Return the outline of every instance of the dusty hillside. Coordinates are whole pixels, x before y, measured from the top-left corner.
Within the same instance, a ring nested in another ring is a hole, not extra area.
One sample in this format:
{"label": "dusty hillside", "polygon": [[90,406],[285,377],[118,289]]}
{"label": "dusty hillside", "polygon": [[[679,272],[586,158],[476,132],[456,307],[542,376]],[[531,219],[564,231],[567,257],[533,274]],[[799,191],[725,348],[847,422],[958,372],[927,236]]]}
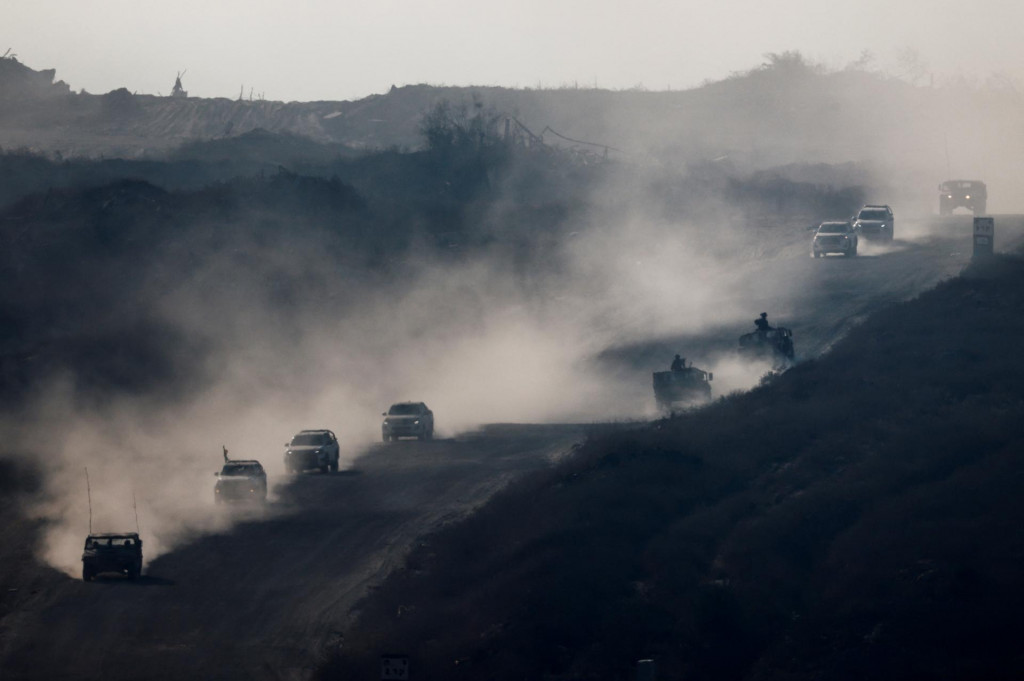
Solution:
{"label": "dusty hillside", "polygon": [[797,367],[748,394],[727,398],[701,411],[590,441],[563,466],[519,486],[458,527],[427,539],[401,572],[365,604],[360,622],[347,633],[346,650],[326,668],[322,678],[364,678],[382,650],[411,654],[420,678],[497,678],[622,679],[638,658],[658,659],[660,679],[948,679],[1015,678],[1024,672],[1018,651],[1024,585],[1018,568],[1024,549],[1016,524],[1024,510],[1017,485],[1022,469],[1024,368],[1014,339],[1024,333],[1024,260],[1002,257],[910,302],[888,308],[852,332],[827,355]]}

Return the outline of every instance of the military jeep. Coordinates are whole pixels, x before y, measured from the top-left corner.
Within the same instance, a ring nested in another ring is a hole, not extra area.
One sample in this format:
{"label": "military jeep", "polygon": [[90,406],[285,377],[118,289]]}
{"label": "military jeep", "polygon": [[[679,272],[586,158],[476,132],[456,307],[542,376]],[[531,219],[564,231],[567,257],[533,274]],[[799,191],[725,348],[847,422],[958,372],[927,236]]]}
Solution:
{"label": "military jeep", "polygon": [[91,534],[87,537],[82,557],[84,581],[91,581],[98,575],[105,573],[115,573],[124,575],[133,580],[140,576],[142,565],[142,541],[137,533],[105,533],[103,534]]}
{"label": "military jeep", "polygon": [[774,327],[768,329],[763,333],[757,331],[742,335],[739,339],[739,351],[741,355],[754,359],[769,360],[778,368],[787,367],[795,357],[795,353],[791,330],[784,327]]}
{"label": "military jeep", "polygon": [[713,378],[713,374],[694,367],[687,367],[679,370],[653,372],[652,377],[653,387],[658,408],[663,411],[668,411],[675,405],[693,405],[709,401],[712,393],[710,382]]}

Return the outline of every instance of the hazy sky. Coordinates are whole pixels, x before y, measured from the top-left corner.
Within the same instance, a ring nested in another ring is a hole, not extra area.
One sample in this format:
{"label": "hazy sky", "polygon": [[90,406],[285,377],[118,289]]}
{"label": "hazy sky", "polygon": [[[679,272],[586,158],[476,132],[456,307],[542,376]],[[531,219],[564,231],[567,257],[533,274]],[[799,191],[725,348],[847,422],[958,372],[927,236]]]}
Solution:
{"label": "hazy sky", "polygon": [[352,99],[386,91],[393,84],[502,85],[520,87],[582,85],[619,89],[641,85],[649,89],[686,88],[758,66],[766,53],[793,50],[835,69],[848,65],[866,50],[875,55],[872,66],[896,74],[912,63],[939,80],[960,75],[981,79],[997,73],[1024,83],[1024,2],[1017,0],[855,0],[841,3],[824,0],[723,0],[701,3],[648,0],[523,0],[500,2],[489,0],[133,0],[0,0],[0,54],[10,47],[19,60],[35,69],[51,68],[73,88],[100,93],[120,87],[147,94],[169,94],[176,72],[187,69],[183,85],[195,96],[236,98],[241,87],[274,100]]}

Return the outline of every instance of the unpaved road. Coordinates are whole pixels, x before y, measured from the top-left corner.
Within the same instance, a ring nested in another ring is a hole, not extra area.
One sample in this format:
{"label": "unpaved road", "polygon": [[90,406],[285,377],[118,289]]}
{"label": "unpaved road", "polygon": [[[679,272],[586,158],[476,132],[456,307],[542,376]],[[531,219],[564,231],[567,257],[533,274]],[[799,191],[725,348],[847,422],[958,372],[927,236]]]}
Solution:
{"label": "unpaved road", "polygon": [[[422,534],[466,515],[514,478],[547,466],[584,437],[580,426],[491,426],[451,440],[374,446],[356,461],[352,469],[331,476],[307,475],[278,480],[277,498],[265,514],[210,508],[210,512],[232,512],[251,515],[228,534],[206,537],[154,561],[137,584],[113,578],[88,584],[69,578],[52,580],[6,615],[0,674],[3,679],[306,679],[324,650],[340,644],[340,632],[352,622],[354,604],[397,566]],[[808,240],[795,238],[771,259],[749,264],[751,318],[763,308],[794,328],[798,352],[805,357],[817,355],[873,308],[912,296],[961,271],[971,255],[969,217],[896,223],[906,236],[885,249],[866,246],[860,258],[809,259]],[[1008,251],[1024,241],[1024,218],[1004,216],[997,221],[997,248]],[[636,367],[664,349],[664,339],[617,358]],[[678,340],[696,348],[721,346],[722,330]],[[760,278],[789,284],[775,290],[757,286]]]}
{"label": "unpaved road", "polygon": [[[721,361],[733,355],[739,335],[756,330],[752,321],[762,310],[767,312],[771,323],[792,329],[798,361],[818,356],[874,310],[891,303],[906,300],[961,272],[972,259],[972,217],[966,214],[940,218],[933,216],[904,218],[897,216],[895,241],[884,245],[862,240],[857,258],[832,255],[818,260],[809,256],[812,233],[798,230],[774,236],[767,246],[768,256],[740,261],[735,266],[743,271],[743,285],[734,287],[739,300],[719,299],[724,308],[749,309],[749,317],[732,326],[706,329],[695,333],[654,339],[614,350],[602,360],[617,372],[624,385],[635,386],[635,399],[647,399],[654,407],[649,384],[651,367],[666,369],[674,353],[681,353],[703,369],[721,370]],[[1024,246],[1024,215],[1000,215],[996,217],[996,252],[1009,252]],[[718,376],[712,385],[716,397],[731,389]]]}
{"label": "unpaved road", "polygon": [[265,519],[255,510],[210,508],[210,512],[233,512],[253,516],[228,534],[204,537],[189,546],[155,560],[136,584],[116,577],[85,583],[70,578],[26,603],[0,669],[3,679],[279,679],[306,678],[326,646],[336,645],[339,632],[349,623],[351,607],[378,581],[401,561],[420,535],[466,515],[516,476],[547,466],[584,437],[580,426],[489,426],[456,439],[427,442],[406,441],[373,447],[356,461],[351,469],[332,475],[307,474],[278,481],[278,500],[269,506]]}

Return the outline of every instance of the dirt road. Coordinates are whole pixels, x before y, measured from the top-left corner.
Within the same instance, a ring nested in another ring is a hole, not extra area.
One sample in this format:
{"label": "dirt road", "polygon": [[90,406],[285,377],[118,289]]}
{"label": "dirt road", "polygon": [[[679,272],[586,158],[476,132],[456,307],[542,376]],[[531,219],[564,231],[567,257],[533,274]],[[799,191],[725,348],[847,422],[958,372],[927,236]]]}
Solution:
{"label": "dirt road", "polygon": [[[391,570],[402,565],[406,553],[424,533],[468,514],[515,477],[547,466],[584,437],[580,426],[493,426],[450,440],[377,445],[362,455],[350,470],[333,475],[306,475],[276,480],[276,499],[266,512],[210,507],[210,512],[238,513],[244,520],[231,533],[204,537],[154,561],[138,583],[110,579],[88,584],[63,576],[19,602],[16,612],[8,613],[0,667],[4,679],[298,679],[307,677],[324,652],[340,644],[340,634],[351,621],[353,606]],[[809,258],[809,239],[796,238],[769,260],[750,264],[749,305],[753,315],[765,308],[777,318],[792,319],[798,352],[803,358],[818,355],[849,327],[878,306],[912,296],[959,272],[970,258],[969,216],[897,223],[904,236],[888,247],[864,245],[858,258]],[[1024,241],[1024,218],[1002,216],[997,223],[997,249],[1007,250]],[[618,355],[618,361],[638,367],[665,344],[665,340]],[[722,331],[678,341],[709,348],[721,345]],[[649,368],[641,372],[644,399],[649,399]],[[778,290],[757,286],[761,274],[766,281],[783,282]]]}
{"label": "dirt road", "polygon": [[547,466],[584,436],[576,426],[491,426],[456,439],[427,442],[405,441],[372,447],[348,470],[332,475],[309,474],[277,480],[277,499],[263,519],[259,510],[210,508],[210,512],[234,512],[250,518],[229,534],[207,537],[154,561],[136,584],[116,577],[86,583],[68,578],[28,603],[1,666],[4,679],[305,679],[325,648],[339,644],[338,635],[349,621],[352,606],[405,557],[419,535],[464,516],[517,476]]}
{"label": "dirt road", "polygon": [[[612,350],[601,361],[618,376],[624,390],[632,389],[636,400],[647,400],[654,409],[649,382],[652,367],[667,369],[673,353],[681,352],[702,368],[715,371],[714,396],[722,395],[741,386],[729,383],[728,369],[739,335],[756,330],[752,321],[762,311],[767,311],[771,323],[792,329],[798,362],[818,356],[874,310],[891,303],[906,300],[961,272],[972,259],[972,217],[966,214],[946,217],[897,218],[896,238],[890,245],[862,240],[857,258],[834,255],[819,259],[810,257],[811,231],[796,230],[774,237],[761,257],[744,259],[735,266],[742,272],[742,284],[736,287],[732,298],[718,299],[724,308],[749,309],[749,317],[727,327],[715,327],[691,334],[659,338]],[[1024,215],[1000,215],[996,217],[996,252],[1009,252],[1024,245]]]}

